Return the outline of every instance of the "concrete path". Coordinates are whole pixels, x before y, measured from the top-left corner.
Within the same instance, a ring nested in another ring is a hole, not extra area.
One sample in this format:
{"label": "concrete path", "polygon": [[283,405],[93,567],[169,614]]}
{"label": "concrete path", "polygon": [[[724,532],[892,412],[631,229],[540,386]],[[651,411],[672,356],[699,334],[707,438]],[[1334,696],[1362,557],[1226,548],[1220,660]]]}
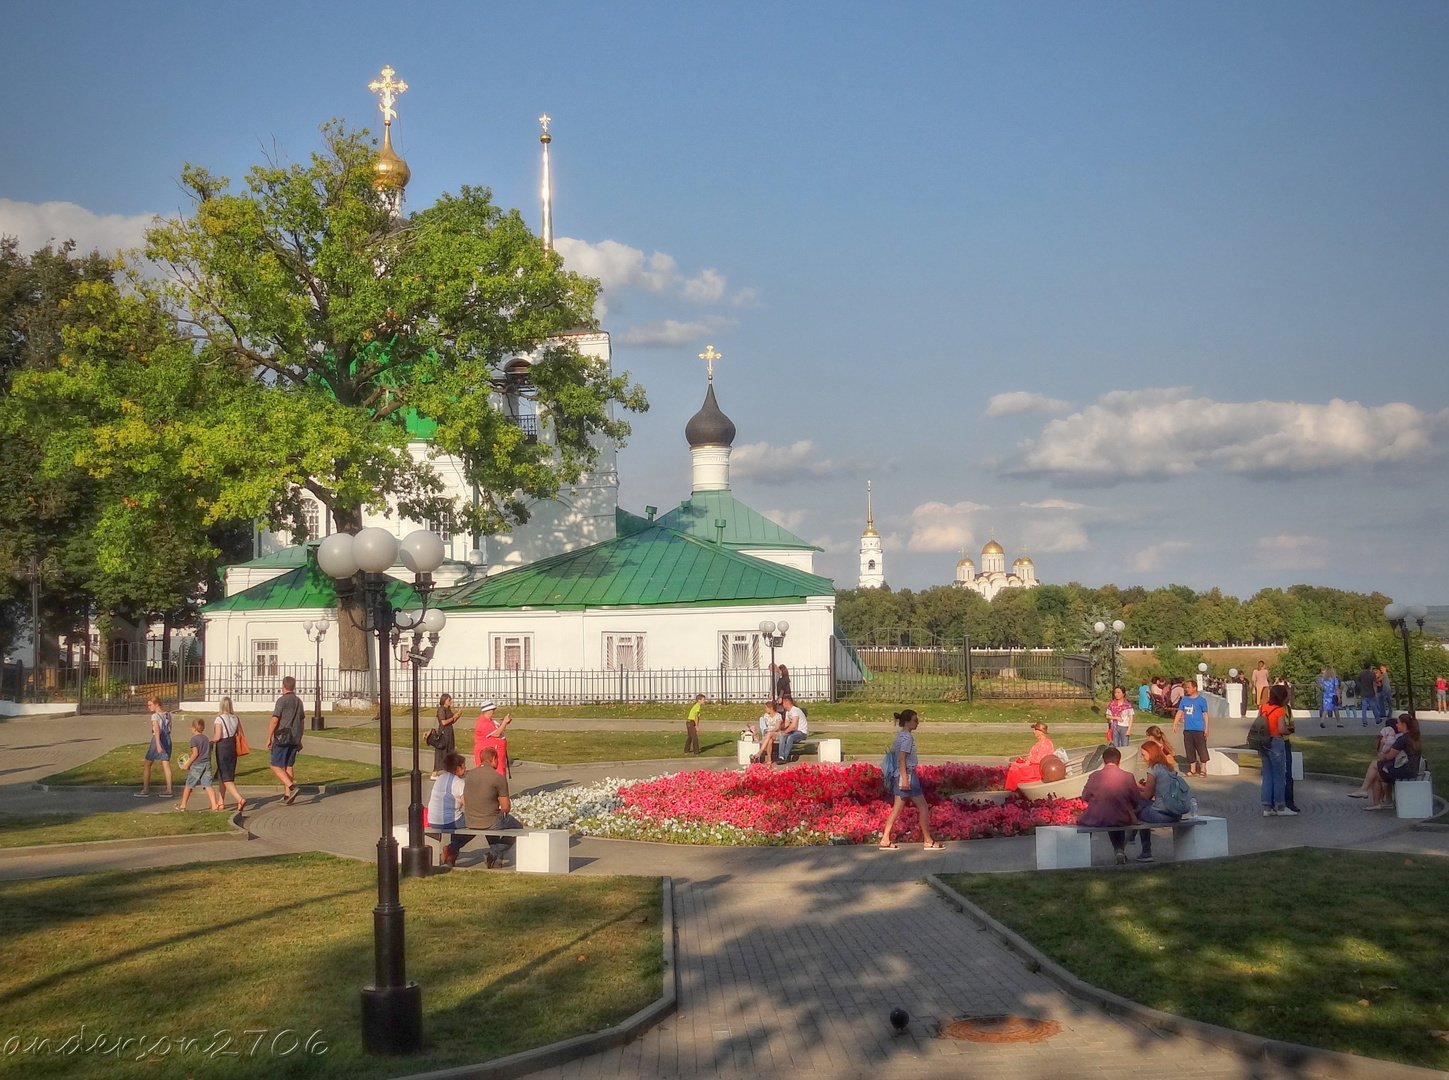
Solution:
{"label": "concrete path", "polygon": [[[668,875],[674,877],[680,995],[679,1012],[631,1044],[535,1075],[548,1078],[741,1076],[840,1077],[1008,1077],[1019,1080],[1089,1077],[1274,1077],[1292,1075],[1225,1051],[1162,1035],[1076,1003],[964,919],[920,881],[927,872],[997,872],[1032,868],[1034,840],[1028,837],[949,844],[939,853],[908,845],[889,853],[866,847],[723,849],[580,839],[571,848],[574,873]],[[256,839],[163,848],[62,852],[0,861],[0,880],[318,849],[361,859],[374,858],[380,825],[375,788],[304,797],[286,808],[275,793],[259,797],[245,821]],[[1235,854],[1309,844],[1449,857],[1449,831],[1421,830],[1345,797],[1352,784],[1310,781],[1297,786],[1302,817],[1263,819],[1258,811],[1256,773],[1195,783],[1202,812],[1227,816]],[[0,721],[0,809],[166,809],[119,792],[47,793],[33,790],[34,780],[144,736],[144,717]],[[1061,1031],[1039,1043],[980,1044],[938,1037],[938,1028],[963,1015],[1015,1013],[1057,1021]],[[560,787],[610,776],[643,777],[677,768],[679,764],[640,762],[609,766],[518,766],[514,792]],[[365,760],[370,749],[313,738],[303,752]],[[905,1035],[894,1035],[886,1017],[898,1005],[914,1018]],[[464,850],[463,872],[474,872],[482,851]],[[399,819],[407,803],[407,784],[395,785]],[[1171,839],[1160,833],[1158,857],[1171,857]],[[704,760],[699,767],[729,768],[730,761]],[[1104,841],[1096,860],[1111,859]]]}

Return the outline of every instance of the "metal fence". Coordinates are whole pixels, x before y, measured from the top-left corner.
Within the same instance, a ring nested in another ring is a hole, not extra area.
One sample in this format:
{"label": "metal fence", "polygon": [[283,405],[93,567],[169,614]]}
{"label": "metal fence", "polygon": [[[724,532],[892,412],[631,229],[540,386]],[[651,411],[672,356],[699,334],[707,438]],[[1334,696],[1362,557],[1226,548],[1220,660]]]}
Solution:
{"label": "metal fence", "polygon": [[869,672],[863,680],[837,682],[837,696],[842,699],[901,702],[912,701],[956,701],[986,698],[1047,699],[1090,699],[1092,695],[1092,670],[1089,656],[1044,649],[1027,650],[892,646],[858,648],[857,653]]}
{"label": "metal fence", "polygon": [[17,700],[48,702],[75,702],[79,712],[145,712],[147,700],[153,697],[169,702],[196,698],[203,690],[204,674],[201,664],[149,660],[137,651],[133,658],[102,663],[83,661],[74,665],[48,665],[25,672],[23,685],[12,689]]}

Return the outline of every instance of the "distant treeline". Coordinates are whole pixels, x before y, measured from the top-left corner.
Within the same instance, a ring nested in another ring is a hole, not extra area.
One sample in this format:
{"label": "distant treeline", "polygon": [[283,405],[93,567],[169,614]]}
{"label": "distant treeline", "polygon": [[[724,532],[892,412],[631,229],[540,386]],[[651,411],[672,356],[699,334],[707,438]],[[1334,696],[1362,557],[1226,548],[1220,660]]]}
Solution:
{"label": "distant treeline", "polygon": [[850,641],[858,645],[928,645],[960,643],[968,637],[973,645],[1083,649],[1092,644],[1094,622],[1120,619],[1127,625],[1120,638],[1123,645],[1162,646],[1281,643],[1303,634],[1329,628],[1353,632],[1371,632],[1384,628],[1383,608],[1391,599],[1379,593],[1365,594],[1318,586],[1295,585],[1285,589],[1262,589],[1245,602],[1215,588],[1202,593],[1178,584],[1149,590],[1140,586],[1091,588],[1073,583],[1004,590],[990,602],[971,591],[942,585],[925,590],[856,589],[838,591],[836,621]]}

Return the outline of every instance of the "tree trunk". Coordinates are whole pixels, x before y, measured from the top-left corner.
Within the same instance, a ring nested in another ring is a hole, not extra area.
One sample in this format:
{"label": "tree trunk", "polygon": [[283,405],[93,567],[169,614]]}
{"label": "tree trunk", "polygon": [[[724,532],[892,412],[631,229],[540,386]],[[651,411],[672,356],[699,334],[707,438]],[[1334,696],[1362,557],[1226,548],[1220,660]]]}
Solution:
{"label": "tree trunk", "polygon": [[[375,698],[369,635],[365,629],[366,614],[359,578],[357,586],[350,597],[340,598],[336,615],[338,634],[339,666],[339,681],[338,694],[340,699],[366,699],[369,703]],[[333,507],[333,517],[338,531],[355,534],[361,527],[361,506],[355,505],[346,507]]]}

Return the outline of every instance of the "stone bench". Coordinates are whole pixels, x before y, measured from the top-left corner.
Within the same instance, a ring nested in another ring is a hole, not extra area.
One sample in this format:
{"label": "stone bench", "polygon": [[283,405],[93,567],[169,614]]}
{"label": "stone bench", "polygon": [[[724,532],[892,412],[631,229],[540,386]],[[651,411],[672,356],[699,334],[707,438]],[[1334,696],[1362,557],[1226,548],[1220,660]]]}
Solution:
{"label": "stone bench", "polygon": [[1128,830],[1173,830],[1175,859],[1182,861],[1219,857],[1228,855],[1227,820],[1221,817],[1196,816],[1169,823],[1142,823],[1129,826],[1038,826],[1036,830],[1036,864],[1038,869],[1086,868],[1091,866],[1091,834]]}
{"label": "stone bench", "polygon": [[[445,831],[432,828],[424,828],[424,839],[434,850],[435,857],[439,862],[448,837],[457,836],[515,837],[515,868],[519,873],[568,874],[570,869],[568,830],[526,828],[513,830],[507,829],[480,830],[464,829]],[[393,827],[393,835],[400,849],[408,843],[408,825]]]}
{"label": "stone bench", "polygon": [[[1239,775],[1241,768],[1237,760],[1241,755],[1250,755],[1256,760],[1259,754],[1257,750],[1247,746],[1210,747],[1208,751],[1209,756],[1205,768],[1208,775],[1221,776],[1232,776]],[[1293,750],[1292,755],[1291,774],[1295,781],[1304,779],[1303,753]]]}
{"label": "stone bench", "polygon": [[[792,756],[814,752],[820,763],[843,763],[842,739],[808,736],[793,747]],[[750,758],[759,752],[760,742],[742,738],[737,740],[737,764],[743,767],[750,765]]]}
{"label": "stone bench", "polygon": [[1411,780],[1399,780],[1392,783],[1392,790],[1396,816],[1402,819],[1424,819],[1433,815],[1433,800],[1432,775],[1429,769],[1427,759],[1421,757],[1418,778]]}

